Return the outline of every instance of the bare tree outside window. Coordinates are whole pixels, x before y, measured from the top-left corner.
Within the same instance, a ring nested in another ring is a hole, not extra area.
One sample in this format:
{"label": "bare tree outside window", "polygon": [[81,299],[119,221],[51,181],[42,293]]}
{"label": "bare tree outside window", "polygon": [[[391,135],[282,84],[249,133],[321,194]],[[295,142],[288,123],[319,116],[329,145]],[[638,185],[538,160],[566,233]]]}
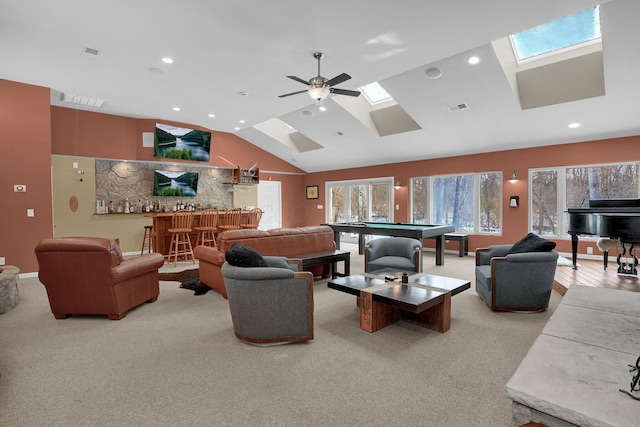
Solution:
{"label": "bare tree outside window", "polygon": [[531,227],[533,232],[539,235],[557,235],[558,219],[557,192],[557,170],[532,171],[531,178],[531,202],[532,206],[531,211]]}
{"label": "bare tree outside window", "polygon": [[566,169],[566,206],[569,208],[584,208],[589,207],[589,200],[620,199],[638,198],[638,164],[623,164],[621,165],[616,165],[593,167],[578,167]]}
{"label": "bare tree outside window", "polygon": [[428,224],[429,220],[428,179],[423,177],[423,178],[411,178],[412,204],[412,222],[416,224]]}
{"label": "bare tree outside window", "polygon": [[479,221],[479,231],[483,233],[501,233],[501,227],[502,173],[496,172],[491,173],[480,173],[480,193],[479,206],[480,210]]}
{"label": "bare tree outside window", "polygon": [[436,224],[450,224],[454,226],[457,231],[474,231],[473,199],[473,175],[459,175],[457,176],[438,177],[433,180],[434,196],[433,200],[434,206],[434,219]]}

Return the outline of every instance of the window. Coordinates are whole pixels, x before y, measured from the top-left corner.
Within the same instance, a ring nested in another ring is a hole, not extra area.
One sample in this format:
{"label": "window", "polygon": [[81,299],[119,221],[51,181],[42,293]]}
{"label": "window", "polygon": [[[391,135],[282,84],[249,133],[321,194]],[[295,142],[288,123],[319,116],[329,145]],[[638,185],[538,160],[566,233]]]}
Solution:
{"label": "window", "polygon": [[571,15],[540,25],[510,36],[511,41],[518,61],[526,60],[557,52],[595,42],[601,40],[599,5]]}
{"label": "window", "polygon": [[584,208],[589,207],[589,199],[619,199],[640,198],[640,181],[639,177],[640,163],[627,163],[625,164],[585,166],[574,166],[563,168],[553,168],[534,170],[530,171],[530,201],[530,230],[540,235],[566,237],[566,223],[563,211],[569,208]]}
{"label": "window", "polygon": [[411,179],[411,222],[424,224],[429,223],[454,225],[457,231],[497,234],[501,233],[502,209],[502,172],[487,172],[474,174],[427,177],[417,177]]}
{"label": "window", "polygon": [[326,182],[328,196],[327,205],[328,222],[357,221],[388,222],[393,221],[392,211],[393,201],[393,178],[379,178],[381,179],[337,182]]}
{"label": "window", "polygon": [[373,82],[360,88],[364,95],[371,105],[373,105],[387,101],[392,100],[391,96],[378,82]]}

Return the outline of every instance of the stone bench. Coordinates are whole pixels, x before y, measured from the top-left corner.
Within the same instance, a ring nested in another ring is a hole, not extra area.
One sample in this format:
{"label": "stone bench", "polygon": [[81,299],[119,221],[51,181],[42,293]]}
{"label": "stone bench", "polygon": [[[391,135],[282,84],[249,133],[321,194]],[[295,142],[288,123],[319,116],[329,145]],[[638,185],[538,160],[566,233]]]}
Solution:
{"label": "stone bench", "polygon": [[19,294],[17,285],[18,275],[20,270],[16,267],[12,266],[0,266],[0,314],[4,313],[16,307],[19,303]]}
{"label": "stone bench", "polygon": [[529,422],[541,423],[550,427],[628,426],[637,425],[640,412],[640,403],[618,390],[629,391],[633,374],[628,366],[636,363],[640,346],[640,337],[637,333],[640,328],[640,293],[619,290],[572,285],[506,386],[507,395],[512,400],[513,425],[519,426]]}

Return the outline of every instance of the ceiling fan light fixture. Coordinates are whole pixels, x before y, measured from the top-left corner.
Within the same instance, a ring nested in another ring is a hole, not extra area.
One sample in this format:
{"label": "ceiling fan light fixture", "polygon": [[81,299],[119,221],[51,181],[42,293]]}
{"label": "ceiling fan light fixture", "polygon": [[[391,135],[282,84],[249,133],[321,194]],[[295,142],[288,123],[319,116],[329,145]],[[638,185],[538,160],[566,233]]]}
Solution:
{"label": "ceiling fan light fixture", "polygon": [[311,98],[317,101],[323,100],[328,96],[330,92],[330,88],[326,86],[315,86],[311,88],[306,92],[311,96]]}

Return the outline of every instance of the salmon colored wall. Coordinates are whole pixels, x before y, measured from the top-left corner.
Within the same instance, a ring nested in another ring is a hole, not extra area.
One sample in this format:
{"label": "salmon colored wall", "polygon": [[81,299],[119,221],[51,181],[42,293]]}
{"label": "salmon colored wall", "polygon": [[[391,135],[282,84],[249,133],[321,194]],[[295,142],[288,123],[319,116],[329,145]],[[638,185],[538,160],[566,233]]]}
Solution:
{"label": "salmon colored wall", "polygon": [[[303,178],[302,186],[319,185],[320,200],[304,201],[304,219],[306,223],[317,224],[325,222],[326,205],[321,211],[316,209],[317,204],[325,204],[325,182],[373,178],[393,176],[395,181],[399,179],[403,187],[394,190],[395,204],[399,205],[399,210],[394,210],[394,221],[406,223],[409,219],[409,193],[408,184],[411,177],[491,171],[502,171],[504,180],[503,191],[503,232],[501,236],[472,235],[469,239],[470,251],[490,245],[512,243],[528,233],[528,173],[530,168],[534,168],[636,161],[640,160],[640,136],[631,137],[513,150],[437,159],[433,159],[308,174]],[[557,250],[561,252],[572,252],[569,236],[565,239],[557,239]],[[519,208],[508,208],[509,196],[519,196],[520,204]],[[579,253],[586,253],[586,247],[594,244],[581,241],[579,247]],[[507,182],[515,169],[520,179],[517,183]],[[446,248],[457,250],[457,242],[452,242]],[[432,240],[425,240],[425,246],[432,244]]]}
{"label": "salmon colored wall", "polygon": [[[0,142],[2,165],[0,172],[0,256],[4,258],[7,265],[17,266],[24,273],[37,271],[37,262],[34,252],[35,245],[43,238],[52,236],[53,232],[51,206],[51,177],[50,149],[51,143],[50,120],[50,90],[46,88],[0,80]],[[18,193],[12,188],[16,184],[26,185],[27,192]],[[34,209],[35,217],[27,217],[27,209]]]}
{"label": "salmon colored wall", "polygon": [[[301,179],[303,171],[240,138],[233,134],[214,131],[201,127],[182,123],[163,120],[136,119],[52,106],[52,154],[115,159],[161,162],[162,160],[153,157],[153,148],[142,147],[142,133],[154,131],[157,122],[203,130],[212,131],[211,157],[208,165],[213,167],[232,168],[248,168],[257,163],[260,170],[260,180],[281,181],[283,207],[288,207],[282,211],[282,224],[288,228],[306,224],[301,219],[300,206],[296,209],[288,209],[298,203],[296,195],[300,193]],[[200,161],[193,164],[204,165]]]}
{"label": "salmon colored wall", "polygon": [[[50,106],[50,89],[0,80],[0,145],[5,161],[0,169],[0,195],[3,219],[0,223],[0,257],[6,257],[6,264],[17,265],[23,273],[37,271],[37,264],[33,250],[39,239],[52,236],[51,154],[147,161],[152,159],[152,148],[142,148],[142,132],[153,132],[155,120],[142,120]],[[488,245],[513,242],[526,234],[528,225],[528,170],[532,168],[634,161],[640,160],[640,136],[455,157],[308,174],[232,134],[213,132],[211,166],[226,167],[248,167],[257,162],[261,180],[282,181],[283,226],[290,227],[325,223],[325,182],[391,176],[405,186],[394,191],[395,203],[401,208],[393,213],[396,221],[407,221],[409,217],[408,181],[410,177],[487,171],[502,171],[505,180],[516,170],[520,178],[517,184],[504,183],[503,236],[470,236],[470,250]],[[319,199],[306,200],[305,189],[309,185],[319,185]],[[558,251],[570,253],[570,240],[559,238]],[[520,208],[507,208],[510,195],[520,196]],[[26,184],[28,192],[13,193],[13,184]],[[26,217],[26,209],[35,209],[35,218]],[[586,252],[586,243],[582,242],[579,249],[581,253]]]}

